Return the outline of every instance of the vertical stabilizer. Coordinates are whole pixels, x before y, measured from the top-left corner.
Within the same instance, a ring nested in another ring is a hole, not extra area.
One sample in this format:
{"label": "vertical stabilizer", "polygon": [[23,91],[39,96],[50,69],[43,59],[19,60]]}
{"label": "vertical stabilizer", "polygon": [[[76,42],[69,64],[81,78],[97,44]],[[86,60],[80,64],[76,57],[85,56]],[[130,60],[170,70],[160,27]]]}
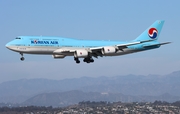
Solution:
{"label": "vertical stabilizer", "polygon": [[158,20],[156,21],[149,27],[139,36],[133,41],[137,41],[152,40],[157,40],[159,36],[164,23],[164,20]]}

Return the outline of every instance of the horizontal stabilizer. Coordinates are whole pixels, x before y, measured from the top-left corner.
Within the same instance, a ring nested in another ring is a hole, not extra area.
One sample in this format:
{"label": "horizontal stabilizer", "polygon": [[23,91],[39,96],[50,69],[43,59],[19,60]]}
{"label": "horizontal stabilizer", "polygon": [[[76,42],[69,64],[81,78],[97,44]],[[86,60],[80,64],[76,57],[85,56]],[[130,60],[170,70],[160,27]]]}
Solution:
{"label": "horizontal stabilizer", "polygon": [[157,46],[158,47],[162,45],[163,45],[171,43],[172,42],[167,42],[163,43],[155,44],[151,45],[143,46],[145,48],[149,48]]}

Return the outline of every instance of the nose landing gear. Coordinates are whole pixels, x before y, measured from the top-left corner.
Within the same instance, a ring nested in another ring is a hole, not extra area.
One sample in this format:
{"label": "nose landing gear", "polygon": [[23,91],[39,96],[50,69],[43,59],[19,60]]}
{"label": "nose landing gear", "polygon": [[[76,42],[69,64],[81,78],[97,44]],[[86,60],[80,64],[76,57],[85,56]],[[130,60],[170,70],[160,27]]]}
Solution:
{"label": "nose landing gear", "polygon": [[26,58],[22,57],[20,59],[21,61],[25,61],[23,60]]}
{"label": "nose landing gear", "polygon": [[22,57],[21,56],[20,60],[23,61],[26,59],[23,57],[23,53],[20,53]]}

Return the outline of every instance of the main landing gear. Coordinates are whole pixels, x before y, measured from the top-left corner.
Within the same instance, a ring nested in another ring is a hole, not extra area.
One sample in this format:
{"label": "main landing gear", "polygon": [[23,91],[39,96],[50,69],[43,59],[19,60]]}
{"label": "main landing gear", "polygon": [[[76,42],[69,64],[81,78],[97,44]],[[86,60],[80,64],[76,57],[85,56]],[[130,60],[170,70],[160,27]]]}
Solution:
{"label": "main landing gear", "polygon": [[74,57],[74,59],[78,65],[80,62],[79,58]]}
{"label": "main landing gear", "polygon": [[84,58],[84,60],[83,61],[87,63],[95,62],[94,61],[92,57],[90,58]]}
{"label": "main landing gear", "polygon": [[22,57],[21,56],[20,60],[23,61],[26,59],[23,57],[23,53],[20,53]]}
{"label": "main landing gear", "polygon": [[[87,63],[95,62],[94,61],[92,57],[88,57],[90,58],[84,58],[84,60],[83,61]],[[78,65],[80,62],[79,58],[74,57],[74,59]]]}

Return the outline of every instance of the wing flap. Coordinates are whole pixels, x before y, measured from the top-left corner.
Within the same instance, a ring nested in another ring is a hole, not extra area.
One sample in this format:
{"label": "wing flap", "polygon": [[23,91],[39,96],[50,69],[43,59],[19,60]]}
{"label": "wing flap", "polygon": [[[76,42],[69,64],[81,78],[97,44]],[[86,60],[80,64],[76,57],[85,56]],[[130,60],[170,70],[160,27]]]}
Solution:
{"label": "wing flap", "polygon": [[60,54],[65,53],[71,53],[76,51],[77,50],[65,49],[58,49],[53,52],[53,53],[57,54],[62,53]]}

